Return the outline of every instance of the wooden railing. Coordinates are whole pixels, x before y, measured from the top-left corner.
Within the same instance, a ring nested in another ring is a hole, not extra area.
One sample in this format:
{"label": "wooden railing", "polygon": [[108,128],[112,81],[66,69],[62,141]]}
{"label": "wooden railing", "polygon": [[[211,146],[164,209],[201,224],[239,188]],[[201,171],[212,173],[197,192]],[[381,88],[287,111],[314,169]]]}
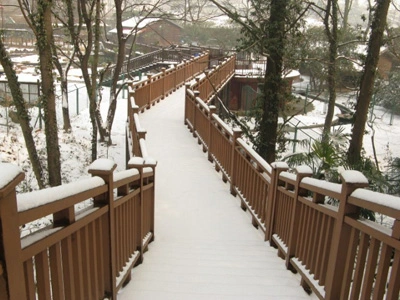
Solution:
{"label": "wooden railing", "polygon": [[[16,166],[9,164],[0,164],[1,172],[0,177],[0,200],[1,242],[0,263],[4,272],[7,290],[0,290],[1,299],[102,299],[107,296],[115,300],[117,291],[129,280],[132,267],[143,261],[143,253],[149,242],[154,239],[154,182],[155,162],[138,157],[129,162],[129,170],[114,173],[116,165],[109,159],[98,159],[89,168],[91,177],[58,187],[17,195],[15,189],[24,176],[23,172]],[[20,227],[33,222],[39,223],[42,218],[52,219],[52,224],[20,238]],[[76,210],[75,206],[86,202],[86,209]]]}
{"label": "wooden railing", "polygon": [[[241,131],[230,127],[217,116],[215,107],[206,103],[212,99],[206,87],[204,93],[197,90],[203,88],[199,81],[195,84],[186,86],[185,121],[193,135],[208,153],[208,159],[214,163],[217,171],[221,171],[223,181],[229,181],[231,193],[240,197],[242,209],[250,211],[253,225],[261,229],[272,246],[277,247],[279,256],[283,258],[288,269],[301,274],[302,279],[301,284],[307,289],[311,288],[320,299],[399,299],[400,281],[400,197],[389,196],[367,190],[368,181],[362,174],[356,171],[348,170],[341,173],[341,184],[330,183],[312,178],[312,172],[309,167],[301,166],[290,172],[286,163],[278,162],[268,165],[241,137]],[[393,219],[393,228],[387,228],[377,223],[365,220],[360,217],[360,209],[368,209]],[[225,83],[215,84],[217,89]],[[221,78],[230,77],[222,74]]]}
{"label": "wooden railing", "polygon": [[162,72],[152,75],[148,75],[147,79],[142,80],[138,82],[131,82],[129,85],[129,98],[134,97],[136,105],[137,105],[140,111],[151,108],[151,106],[163,99],[168,95],[184,84],[188,80],[199,74],[208,68],[209,62],[209,57],[208,53],[205,53],[196,57],[192,57],[190,60],[186,60],[169,69],[163,69]]}

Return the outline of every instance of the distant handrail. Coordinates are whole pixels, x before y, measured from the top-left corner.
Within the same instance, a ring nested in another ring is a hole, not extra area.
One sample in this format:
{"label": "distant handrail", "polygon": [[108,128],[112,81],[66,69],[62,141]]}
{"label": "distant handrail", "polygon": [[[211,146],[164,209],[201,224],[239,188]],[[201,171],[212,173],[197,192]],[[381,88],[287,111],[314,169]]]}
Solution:
{"label": "distant handrail", "polygon": [[132,157],[139,156],[143,156],[145,150],[139,141],[145,137],[146,131],[141,128],[139,121],[138,114],[151,107],[181,86],[188,80],[199,74],[208,68],[209,60],[209,53],[202,53],[204,54],[192,58],[188,61],[184,61],[168,69],[162,69],[162,71],[156,74],[150,75],[147,78],[137,82],[130,82],[129,86],[128,115],[128,119],[126,131],[127,159],[127,163]]}

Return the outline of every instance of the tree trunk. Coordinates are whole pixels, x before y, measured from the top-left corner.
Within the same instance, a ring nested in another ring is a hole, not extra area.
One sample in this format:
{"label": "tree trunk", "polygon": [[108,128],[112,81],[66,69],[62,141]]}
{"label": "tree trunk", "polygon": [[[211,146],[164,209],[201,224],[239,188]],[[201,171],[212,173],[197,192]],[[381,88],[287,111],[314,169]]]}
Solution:
{"label": "tree trunk", "polygon": [[372,97],[377,65],[379,59],[380,49],[382,45],[383,35],[387,17],[390,0],[377,1],[377,4],[371,26],[371,33],[368,46],[368,50],[363,74],[361,79],[360,90],[355,110],[353,128],[348,154],[348,160],[351,166],[356,166],[360,162],[363,139],[369,106]]}
{"label": "tree trunk", "polygon": [[106,134],[108,138],[108,143],[111,144],[111,132],[116,110],[117,104],[117,97],[118,95],[117,90],[118,86],[117,86],[122,69],[125,56],[126,39],[124,36],[122,22],[122,4],[120,0],[115,0],[116,26],[117,30],[118,42],[118,48],[117,59],[112,79],[110,90],[110,102],[106,122]]}
{"label": "tree trunk", "polygon": [[[53,60],[54,64],[58,71],[60,78],[61,95],[62,101],[62,108],[63,124],[63,128],[65,132],[70,132],[72,127],[71,128],[71,124],[69,112],[68,89],[68,81],[67,77],[69,69],[73,59],[74,54],[69,59],[68,65],[65,67],[65,71],[64,71],[60,62],[58,58],[54,54]],[[57,49],[53,39],[52,47],[53,53],[57,54]]]}
{"label": "tree trunk", "polygon": [[62,104],[62,108],[63,124],[63,128],[65,132],[70,132],[72,128],[71,125],[70,117],[69,112],[68,90],[68,82],[65,77],[61,77],[61,86]]}
{"label": "tree trunk", "polygon": [[39,188],[42,189],[45,187],[43,175],[43,171],[42,166],[40,161],[32,134],[32,129],[30,125],[30,118],[29,114],[25,108],[25,104],[22,92],[19,85],[17,76],[14,69],[11,61],[5,49],[2,39],[0,39],[0,61],[2,65],[8,80],[8,84],[19,116],[20,124],[24,138],[29,157]]}
{"label": "tree trunk", "polygon": [[61,185],[61,173],[60,154],[58,138],[58,131],[56,115],[55,98],[55,92],[53,72],[52,53],[51,43],[53,38],[52,25],[52,15],[51,8],[52,2],[48,0],[42,0],[38,2],[38,15],[36,27],[37,33],[37,43],[39,54],[41,76],[42,78],[42,103],[44,110],[44,115],[46,139],[46,143],[49,179],[50,186],[54,186]]}
{"label": "tree trunk", "polygon": [[269,163],[275,161],[278,123],[278,112],[279,104],[285,94],[285,83],[282,77],[284,49],[285,49],[285,22],[288,13],[287,9],[289,0],[272,0],[268,29],[268,35],[269,43],[267,46],[267,51],[269,55],[267,59],[267,69],[264,79],[263,94],[264,102],[263,113],[260,125],[258,151],[263,158]]}
{"label": "tree trunk", "polygon": [[353,0],[345,0],[344,5],[343,19],[342,24],[342,28],[343,32],[346,32],[348,25],[348,20],[350,11],[352,6]]}
{"label": "tree trunk", "polygon": [[[329,94],[328,107],[327,113],[325,119],[322,138],[322,142],[328,142],[334,114],[336,98],[336,62],[338,43],[337,38],[337,33],[338,25],[337,21],[338,15],[338,5],[337,0],[328,0],[326,14],[324,22],[325,26],[325,31],[328,38],[329,44],[329,51],[328,74],[328,78],[327,78]],[[331,18],[331,22],[329,21]]]}

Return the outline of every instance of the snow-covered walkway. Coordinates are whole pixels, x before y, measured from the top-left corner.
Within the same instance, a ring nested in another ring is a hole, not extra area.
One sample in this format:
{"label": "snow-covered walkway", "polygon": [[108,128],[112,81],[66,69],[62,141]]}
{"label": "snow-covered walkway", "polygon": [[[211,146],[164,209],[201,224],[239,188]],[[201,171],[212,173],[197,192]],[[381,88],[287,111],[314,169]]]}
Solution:
{"label": "snow-covered walkway", "polygon": [[262,232],[254,228],[251,224],[250,215],[240,209],[239,200],[230,195],[228,184],[223,183],[220,174],[216,172],[197,142],[184,124],[184,87],[140,115],[142,127],[147,130],[146,138],[149,155],[159,160],[156,170],[156,184],[155,241],[149,245],[149,251],[145,253],[143,264],[133,269],[131,282],[119,292],[118,299],[124,300],[159,299],[184,300],[199,299],[264,299],[318,299],[315,295],[308,296],[300,285],[300,276],[293,274],[285,268],[284,261],[277,257],[277,251],[264,241]]}

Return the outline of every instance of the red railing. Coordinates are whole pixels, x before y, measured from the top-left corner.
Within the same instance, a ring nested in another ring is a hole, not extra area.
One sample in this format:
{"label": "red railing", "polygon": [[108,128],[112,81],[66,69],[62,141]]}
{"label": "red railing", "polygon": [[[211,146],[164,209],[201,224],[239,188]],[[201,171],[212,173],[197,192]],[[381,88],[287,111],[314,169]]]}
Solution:
{"label": "red railing", "polygon": [[[340,185],[311,178],[312,172],[310,168],[301,166],[289,173],[287,164],[278,162],[269,165],[242,139],[240,130],[232,129],[217,116],[215,107],[206,105],[212,98],[209,86],[214,86],[212,90],[218,90],[225,84],[224,80],[208,85],[207,78],[198,80],[195,84],[186,86],[185,121],[193,135],[208,153],[208,159],[214,163],[217,171],[222,171],[222,180],[230,182],[231,193],[240,197],[242,209],[248,209],[252,216],[252,222],[254,226],[261,228],[270,244],[278,249],[279,256],[285,259],[287,268],[302,275],[301,284],[307,289],[311,288],[320,299],[399,299],[400,279],[400,198],[386,195],[367,190],[368,181],[361,173],[349,170],[342,173]],[[360,217],[360,209],[367,209],[394,219],[392,228],[387,228],[377,223],[364,220]],[[222,67],[209,72],[208,78],[230,78],[225,73],[220,76],[216,75]]]}

